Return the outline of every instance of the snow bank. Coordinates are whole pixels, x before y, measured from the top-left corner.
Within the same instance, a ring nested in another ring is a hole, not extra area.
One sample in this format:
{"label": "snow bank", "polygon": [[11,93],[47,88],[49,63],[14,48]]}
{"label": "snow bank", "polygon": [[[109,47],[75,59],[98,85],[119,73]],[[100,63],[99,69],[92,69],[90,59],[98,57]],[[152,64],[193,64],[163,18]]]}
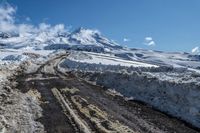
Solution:
{"label": "snow bank", "polygon": [[36,121],[42,114],[42,110],[38,104],[37,103],[35,98],[28,94],[24,94],[16,90],[14,87],[16,87],[16,82],[10,81],[9,80],[9,79],[14,77],[21,70],[20,66],[15,63],[9,63],[7,64],[1,64],[0,67],[0,103],[1,107],[0,112],[0,132],[34,132],[41,131],[43,132],[44,127],[40,123]]}
{"label": "snow bank", "polygon": [[[194,125],[195,126],[200,127],[200,80],[200,74],[193,71],[190,71],[185,68],[161,67],[157,68],[153,67],[153,68],[132,67],[112,65],[95,64],[85,63],[75,61],[67,59],[61,63],[60,66],[63,69],[64,68],[73,72],[79,77],[97,84],[97,85],[104,86],[107,88],[115,89],[117,91],[127,97],[132,97],[137,100],[142,101],[151,105],[158,109],[174,116],[182,119]],[[80,56],[83,58],[90,59],[90,56]],[[76,56],[72,57],[76,59]]]}

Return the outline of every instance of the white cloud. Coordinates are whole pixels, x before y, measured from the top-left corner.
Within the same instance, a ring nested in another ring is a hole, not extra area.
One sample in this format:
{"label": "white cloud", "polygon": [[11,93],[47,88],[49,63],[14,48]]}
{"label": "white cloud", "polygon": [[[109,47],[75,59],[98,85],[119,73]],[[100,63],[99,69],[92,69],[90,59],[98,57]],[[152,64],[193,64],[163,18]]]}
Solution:
{"label": "white cloud", "polygon": [[44,23],[40,23],[39,26],[39,30],[44,31],[46,31],[51,28],[51,25],[49,24]]}
{"label": "white cloud", "polygon": [[4,4],[6,5],[1,5],[0,8],[0,21],[4,21],[5,23],[5,21],[9,23],[14,23],[14,17],[13,16],[16,12],[16,8],[13,7],[8,4]]}
{"label": "white cloud", "polygon": [[148,41],[152,41],[153,40],[152,37],[146,37],[145,40]]}
{"label": "white cloud", "polygon": [[32,33],[34,33],[38,31],[37,28],[32,25],[23,24],[19,24],[21,25],[18,25],[16,29],[17,29],[17,32],[21,35],[26,35]]}
{"label": "white cloud", "polygon": [[155,46],[156,44],[152,37],[145,37],[145,39],[144,44],[148,46]]}
{"label": "white cloud", "polygon": [[15,28],[14,22],[15,24],[15,19],[14,15],[16,12],[16,8],[13,7],[8,4],[2,4],[4,5],[0,5],[0,30],[4,32],[9,32],[7,31],[15,30],[16,26]]}
{"label": "white cloud", "polygon": [[200,52],[200,51],[199,47],[196,47],[194,48],[190,51],[194,54],[199,54]]}
{"label": "white cloud", "polygon": [[151,46],[155,46],[155,42],[153,41],[151,41],[146,45]]}
{"label": "white cloud", "polygon": [[30,17],[26,17],[26,21],[31,21]]}
{"label": "white cloud", "polygon": [[[7,3],[5,4],[0,5],[0,31],[3,32],[10,32],[19,33],[19,35],[26,35],[32,33],[44,32],[44,31],[49,33],[50,34],[55,34],[59,32],[63,32],[68,30],[65,28],[64,24],[60,24],[53,26],[52,26],[49,24],[45,23],[41,23],[37,26],[36,26],[29,24],[24,23],[20,24],[16,24],[16,20],[15,16],[17,9],[16,7],[13,7]],[[31,19],[28,17],[26,17],[26,21],[30,21]]]}
{"label": "white cloud", "polygon": [[123,41],[126,42],[130,42],[131,40],[127,38],[124,38]]}
{"label": "white cloud", "polygon": [[51,30],[51,32],[55,33],[64,32],[66,31],[65,26],[64,24],[57,24],[59,25],[55,25]]}

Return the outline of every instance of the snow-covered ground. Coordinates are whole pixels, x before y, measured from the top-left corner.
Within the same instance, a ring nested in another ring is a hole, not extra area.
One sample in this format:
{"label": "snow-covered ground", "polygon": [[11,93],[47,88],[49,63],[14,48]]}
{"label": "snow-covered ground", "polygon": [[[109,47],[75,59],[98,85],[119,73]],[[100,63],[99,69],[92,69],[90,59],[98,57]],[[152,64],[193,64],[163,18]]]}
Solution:
{"label": "snow-covered ground", "polygon": [[129,66],[136,67],[159,67],[156,65],[145,63],[144,63],[137,61],[125,60],[121,58],[115,56],[111,54],[105,54],[90,52],[72,52],[69,56],[68,60],[69,58],[70,60],[84,63],[94,64],[111,65],[117,65],[131,67]]}
{"label": "snow-covered ground", "polygon": [[31,33],[25,36],[16,35],[14,36],[11,35],[5,38],[0,38],[0,82],[2,83],[7,80],[8,75],[22,63],[32,61],[45,62],[52,56],[66,51],[71,54],[64,60],[60,63],[59,67],[61,71],[69,71],[73,70],[78,75],[86,80],[94,82],[99,85],[102,85],[115,90],[128,97],[132,97],[138,100],[143,101],[159,109],[175,116],[180,117],[196,126],[200,127],[200,119],[199,115],[200,109],[199,105],[200,101],[199,94],[200,96],[200,75],[199,77],[200,56],[186,53],[173,52],[175,53],[148,50],[124,48],[115,42],[104,37],[97,31],[80,28],[72,32],[56,33],[52,34],[46,31]]}
{"label": "snow-covered ground", "polygon": [[[36,104],[36,98],[31,96],[31,92],[26,94],[16,90],[17,82],[15,81],[11,81],[8,79],[12,79],[19,74],[20,71],[22,71],[22,67],[26,66],[24,61],[20,60],[21,59],[17,60],[12,58],[10,59],[5,61],[5,60],[1,61],[0,68],[0,105],[1,110],[0,111],[0,132],[4,133],[11,132],[35,132],[39,129],[43,129],[43,125],[41,125],[41,123],[35,121],[35,119],[39,118],[42,114],[42,112],[41,107]],[[7,54],[0,53],[6,57],[3,58],[5,58],[12,55],[10,50]],[[19,53],[16,54],[20,55]]]}
{"label": "snow-covered ground", "polygon": [[176,67],[181,67],[198,68],[200,65],[200,55],[194,55],[189,53],[181,52],[166,52],[149,50],[139,49],[125,49],[121,50],[112,51],[116,56],[130,60],[137,60],[154,64],[160,65],[164,65]]}

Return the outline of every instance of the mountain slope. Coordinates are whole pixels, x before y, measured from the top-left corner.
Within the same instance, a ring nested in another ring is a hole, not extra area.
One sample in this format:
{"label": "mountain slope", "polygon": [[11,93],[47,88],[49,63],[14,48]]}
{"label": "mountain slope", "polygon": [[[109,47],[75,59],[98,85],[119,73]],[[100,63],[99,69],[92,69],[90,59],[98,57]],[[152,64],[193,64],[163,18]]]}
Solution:
{"label": "mountain slope", "polygon": [[[119,96],[125,101],[136,100],[144,102],[168,114],[179,118],[192,124],[197,127],[200,127],[199,121],[200,103],[199,97],[200,91],[199,92],[200,70],[198,70],[200,63],[200,56],[187,53],[154,51],[149,50],[125,48],[114,42],[106,38],[96,30],[92,30],[80,28],[72,32],[50,32],[46,31],[34,32],[25,35],[9,33],[1,33],[0,40],[0,72],[3,73],[0,77],[2,84],[0,87],[5,88],[4,84],[7,71],[11,71],[16,66],[22,66],[23,70],[22,74],[28,77],[21,77],[22,81],[17,81],[23,85],[27,81],[32,80],[36,83],[30,82],[29,86],[35,86],[35,90],[40,92],[32,92],[29,87],[26,88],[23,86],[17,88],[27,95],[31,98],[35,98],[36,105],[43,108],[48,115],[43,117],[46,121],[50,121],[54,120],[54,116],[42,104],[46,101],[36,101],[45,98],[50,99],[51,104],[47,105],[48,108],[56,107],[58,109],[54,112],[63,112],[56,104],[56,98],[63,99],[52,95],[51,90],[56,90],[50,87],[61,87],[57,89],[62,96],[64,92],[77,93],[70,89],[62,88],[62,82],[66,86],[65,78],[74,83],[70,85],[80,88],[81,92],[80,96],[89,97],[92,95],[95,100],[97,95],[93,92],[99,85],[101,89],[95,92],[100,93],[101,98],[108,93],[107,91],[115,92],[116,98]],[[74,98],[74,94],[71,100],[83,113],[87,113],[85,117],[93,117],[88,121],[98,124],[99,120],[94,117],[95,115],[89,110],[98,111],[92,107],[83,108],[78,104],[86,102],[82,98],[78,103]],[[104,124],[110,124],[113,128],[113,124],[120,125],[121,128],[125,126],[110,120],[103,116],[107,123],[103,123],[103,127],[109,127]],[[124,121],[121,119],[128,120],[128,116],[124,117],[123,113],[117,113],[115,118]],[[167,127],[169,132],[171,128],[176,129],[176,125],[170,125],[171,121],[170,118],[163,118],[169,121]],[[151,132],[163,130],[159,124],[154,126],[161,129],[151,129]],[[116,104],[117,108],[122,103],[115,103],[116,101],[111,100],[109,95],[107,100]],[[27,104],[28,108],[32,108],[28,100],[22,100],[23,104]],[[147,122],[144,119],[144,123],[157,123],[161,121],[152,122],[152,117],[148,115],[151,120]],[[105,102],[103,104],[109,112],[109,104]],[[44,126],[48,127],[49,122],[42,122]],[[85,88],[88,84],[94,89]],[[124,105],[127,112],[129,107],[128,105]],[[37,107],[35,112],[42,112]],[[136,126],[138,132],[143,130]],[[6,109],[12,112],[12,110],[6,106]],[[34,119],[30,119],[27,123],[34,121]],[[147,128],[151,125],[148,124],[143,127]],[[179,124],[179,131],[184,131],[180,128],[181,124]],[[4,93],[0,96],[3,100]],[[43,85],[51,89],[45,89]],[[16,121],[10,118],[9,121]],[[92,91],[82,91],[88,89]],[[7,105],[3,102],[2,106]],[[25,113],[27,117],[30,114]],[[139,117],[135,120],[141,120]],[[80,84],[76,83],[81,80]],[[8,114],[5,110],[4,114]],[[56,125],[58,129],[60,125]],[[9,70],[4,71],[5,68]],[[118,114],[121,115],[119,119]],[[160,115],[157,116],[162,119]],[[74,81],[70,79],[74,78]],[[136,127],[130,127],[133,129]],[[124,122],[125,125],[128,123]],[[60,123],[65,124],[65,122]]]}

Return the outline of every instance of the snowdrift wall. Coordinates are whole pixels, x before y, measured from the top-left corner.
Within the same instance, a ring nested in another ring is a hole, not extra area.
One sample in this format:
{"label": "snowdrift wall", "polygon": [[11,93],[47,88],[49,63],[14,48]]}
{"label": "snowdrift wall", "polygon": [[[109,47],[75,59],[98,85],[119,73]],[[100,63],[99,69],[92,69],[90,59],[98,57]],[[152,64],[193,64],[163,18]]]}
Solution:
{"label": "snowdrift wall", "polygon": [[[61,68],[67,68],[71,70],[79,77],[84,79],[88,81],[94,82],[98,85],[108,88],[114,89],[122,94],[127,97],[132,97],[137,100],[145,102],[162,111],[186,121],[194,125],[195,126],[200,128],[200,84],[196,82],[178,82],[180,81],[175,82],[168,80],[162,80],[161,78],[150,75],[155,71],[155,69],[149,70],[153,72],[142,72],[135,69],[131,73],[115,71],[102,71],[103,67],[99,67],[93,66],[93,67],[87,64],[83,64],[76,62],[71,63],[69,60],[60,64]],[[186,70],[169,70],[175,73],[182,73]],[[158,68],[158,71],[168,70],[167,68],[162,69]],[[113,70],[121,70],[119,69],[114,69],[110,66],[105,69],[110,67]],[[88,68],[93,68],[94,71],[92,71]],[[194,78],[195,77],[187,76],[190,78]],[[196,75],[198,79],[200,75]],[[79,67],[79,69],[75,68]]]}
{"label": "snowdrift wall", "polygon": [[119,92],[125,96],[129,97],[133,97],[134,99],[142,101],[151,105],[155,107],[160,110],[172,115],[180,118],[189,122],[198,127],[200,127],[200,86],[190,83],[179,84],[177,83],[164,81],[160,81],[159,79],[154,78],[150,78],[146,76],[140,74],[136,72],[130,75],[126,74],[117,73],[111,72],[108,72],[104,73],[88,73],[80,74],[79,72],[78,76],[84,78],[89,81],[95,82],[98,85],[104,86],[108,88],[114,89]]}

